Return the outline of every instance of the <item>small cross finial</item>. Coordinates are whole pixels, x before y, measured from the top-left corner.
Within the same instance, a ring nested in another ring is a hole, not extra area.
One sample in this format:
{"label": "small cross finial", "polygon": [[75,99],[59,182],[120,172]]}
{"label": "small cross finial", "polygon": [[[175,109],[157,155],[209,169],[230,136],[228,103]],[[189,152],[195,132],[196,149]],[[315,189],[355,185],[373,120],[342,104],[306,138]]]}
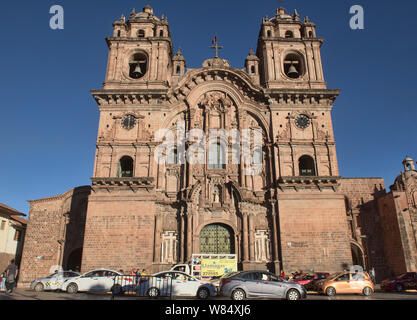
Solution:
{"label": "small cross finial", "polygon": [[217,33],[216,35],[212,42],[213,45],[209,47],[214,49],[216,50],[216,54],[215,57],[218,58],[218,49],[223,49],[223,46],[219,46],[218,44]]}
{"label": "small cross finial", "polygon": [[283,4],[284,0],[278,0],[278,4],[281,9],[282,6],[282,2]]}

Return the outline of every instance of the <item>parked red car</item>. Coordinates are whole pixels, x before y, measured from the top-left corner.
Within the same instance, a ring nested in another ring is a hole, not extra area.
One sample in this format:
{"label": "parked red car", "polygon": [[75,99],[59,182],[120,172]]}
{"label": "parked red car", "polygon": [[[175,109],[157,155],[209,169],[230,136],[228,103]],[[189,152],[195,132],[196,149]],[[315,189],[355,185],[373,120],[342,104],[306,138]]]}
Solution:
{"label": "parked red car", "polygon": [[313,274],[304,274],[300,276],[293,280],[295,282],[302,285],[309,291],[313,291],[317,290],[316,284],[318,280],[326,279],[330,274],[331,273],[323,272],[316,272]]}
{"label": "parked red car", "polygon": [[387,279],[381,282],[381,289],[385,291],[394,291],[401,292],[405,290],[413,289],[417,289],[417,273],[415,272],[409,272],[401,275],[400,276]]}

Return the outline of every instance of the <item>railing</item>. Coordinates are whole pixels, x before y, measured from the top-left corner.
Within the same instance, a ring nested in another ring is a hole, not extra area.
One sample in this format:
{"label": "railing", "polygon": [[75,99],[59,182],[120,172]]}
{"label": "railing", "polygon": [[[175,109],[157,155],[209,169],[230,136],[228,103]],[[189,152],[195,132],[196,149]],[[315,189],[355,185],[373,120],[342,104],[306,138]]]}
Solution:
{"label": "railing", "polygon": [[6,291],[5,282],[6,284],[6,278],[1,278],[0,276],[0,292],[2,292]]}
{"label": "railing", "polygon": [[155,277],[149,276],[131,275],[115,276],[113,286],[111,290],[112,294],[112,300],[114,300],[115,296],[126,295],[126,296],[139,297],[158,298],[165,297],[171,299],[173,291],[172,288],[172,277]]}

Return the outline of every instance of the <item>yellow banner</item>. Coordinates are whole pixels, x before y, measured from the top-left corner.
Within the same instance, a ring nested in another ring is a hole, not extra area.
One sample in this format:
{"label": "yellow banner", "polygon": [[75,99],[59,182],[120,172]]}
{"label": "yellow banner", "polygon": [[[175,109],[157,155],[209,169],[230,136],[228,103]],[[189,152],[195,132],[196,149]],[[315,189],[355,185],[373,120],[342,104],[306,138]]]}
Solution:
{"label": "yellow banner", "polygon": [[236,260],[232,259],[202,259],[201,264],[201,276],[204,277],[208,277],[221,276],[229,272],[232,272],[237,271]]}

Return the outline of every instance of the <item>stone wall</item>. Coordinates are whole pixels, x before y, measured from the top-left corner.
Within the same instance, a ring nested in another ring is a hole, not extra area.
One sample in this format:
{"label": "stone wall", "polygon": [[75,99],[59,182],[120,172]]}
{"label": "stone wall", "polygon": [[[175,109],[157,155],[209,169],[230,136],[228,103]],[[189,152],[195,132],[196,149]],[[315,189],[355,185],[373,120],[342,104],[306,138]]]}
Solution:
{"label": "stone wall", "polygon": [[146,269],[148,273],[153,271],[152,263],[154,256],[154,238],[161,235],[154,234],[155,224],[155,202],[144,199],[140,191],[136,195],[131,191],[114,191],[114,194],[108,195],[107,191],[101,190],[91,196],[88,206],[82,264],[82,272],[86,272],[97,268],[108,268],[114,270]]}
{"label": "stone wall", "polygon": [[385,195],[385,184],[383,178],[342,178],[340,192],[346,196],[346,203],[347,211],[351,211],[353,219],[356,219],[356,228],[351,230],[351,237],[352,241],[360,245],[363,251],[365,262],[365,268],[369,270],[375,268],[377,281],[384,279],[389,273],[386,262],[383,240],[383,234],[377,202],[377,198]]}
{"label": "stone wall", "polygon": [[405,191],[393,191],[382,197],[378,201],[383,229],[385,250],[387,258],[387,263],[390,269],[392,275],[398,275],[405,272],[411,272],[416,270],[416,261],[417,255],[415,234],[412,223],[406,195]]}
{"label": "stone wall", "polygon": [[[69,191],[61,195],[38,200],[30,201],[30,211],[24,246],[20,273],[19,286],[26,287],[36,278],[46,276],[62,265],[64,261],[64,257],[68,255],[72,249],[70,245],[71,241],[78,242],[82,246],[82,235],[84,226],[79,223],[83,221],[82,216],[86,214],[82,206],[76,205],[81,202],[86,203],[88,195],[90,191],[90,187],[80,187]],[[71,221],[80,228],[77,230],[72,230],[70,237],[67,233],[67,226]],[[64,242],[67,238],[69,242]]]}
{"label": "stone wall", "polygon": [[287,273],[297,270],[301,270],[306,271],[310,270],[328,272],[336,272],[344,269],[352,264],[352,259],[349,241],[348,228],[346,218],[345,204],[343,195],[335,194],[301,193],[293,194],[280,195],[278,200],[279,212],[279,220],[281,235],[281,249],[283,269]]}

